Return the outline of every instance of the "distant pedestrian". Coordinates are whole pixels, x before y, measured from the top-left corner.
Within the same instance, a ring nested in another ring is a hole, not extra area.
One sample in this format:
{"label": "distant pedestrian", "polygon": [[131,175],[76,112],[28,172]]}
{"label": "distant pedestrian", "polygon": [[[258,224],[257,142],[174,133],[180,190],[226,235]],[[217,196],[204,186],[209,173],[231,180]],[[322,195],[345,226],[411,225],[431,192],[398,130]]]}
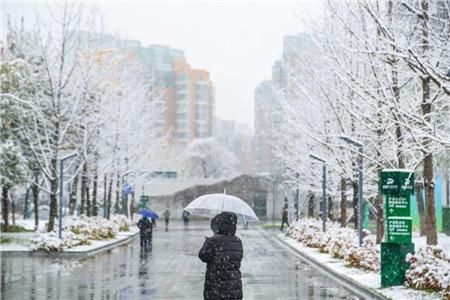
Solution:
{"label": "distant pedestrian", "polygon": [[137,226],[139,228],[140,232],[140,245],[141,247],[145,247],[147,243],[151,243],[152,233],[152,223],[147,217],[143,216],[142,216],[140,220],[138,221]]}
{"label": "distant pedestrian", "polygon": [[190,215],[188,211],[183,210],[183,215],[182,215],[184,224],[186,227],[189,223],[189,215]]}
{"label": "distant pedestrian", "polygon": [[241,240],[235,236],[237,220],[236,214],[229,212],[222,212],[211,220],[211,228],[214,233],[212,237],[206,239],[199,253],[199,258],[207,264],[204,287],[204,300],[219,300],[223,299],[234,300],[239,300],[243,299],[241,276],[240,267],[243,256],[243,249]]}
{"label": "distant pedestrian", "polygon": [[168,231],[168,227],[170,218],[170,214],[171,215],[169,210],[167,207],[163,214],[165,221],[165,231]]}
{"label": "distant pedestrian", "polygon": [[290,226],[288,222],[288,211],[286,207],[285,207],[282,212],[282,221],[280,230],[283,231],[284,224],[286,224],[288,228]]}

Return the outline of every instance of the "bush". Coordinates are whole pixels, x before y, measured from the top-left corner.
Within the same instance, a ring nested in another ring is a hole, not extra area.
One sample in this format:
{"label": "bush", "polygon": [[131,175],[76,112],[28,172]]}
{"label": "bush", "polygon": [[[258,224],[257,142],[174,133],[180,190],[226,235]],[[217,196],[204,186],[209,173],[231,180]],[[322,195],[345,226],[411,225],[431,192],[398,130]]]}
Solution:
{"label": "bush", "polygon": [[1,237],[0,235],[0,244],[4,244],[11,243],[13,241],[12,238],[6,237]]}
{"label": "bush", "polygon": [[414,255],[410,254],[407,256],[407,260],[410,264],[410,268],[406,273],[406,285],[412,288],[422,290],[439,291],[443,293],[443,299],[450,299],[450,259],[446,256],[444,251],[442,248],[435,246],[427,246],[419,249]]}
{"label": "bush", "polygon": [[123,215],[112,215],[110,221],[114,223],[118,226],[120,232],[121,231],[129,231],[130,220],[126,217]]}
{"label": "bush", "polygon": [[[17,225],[9,225],[8,232],[16,233],[25,232],[33,232],[33,230],[26,229],[25,227]],[[4,223],[0,224],[0,230],[1,232],[5,232],[3,226],[4,228]]]}
{"label": "bush", "polygon": [[314,219],[305,219],[294,223],[288,230],[286,235],[301,242],[307,247],[318,248],[320,252],[327,253],[336,258],[345,260],[351,266],[367,270],[376,271],[380,270],[380,257],[379,250],[373,239],[367,236],[371,233],[365,229],[364,234],[363,247],[359,247],[357,241],[357,235],[354,229],[341,228],[339,223],[328,223],[326,234],[322,232],[322,225],[321,221]]}
{"label": "bush", "polygon": [[63,223],[65,225],[64,230],[72,232],[77,235],[83,235],[91,239],[96,240],[100,240],[114,238],[119,230],[119,226],[115,223],[106,219],[99,217],[89,217],[82,215],[77,217],[68,217],[64,218]]}

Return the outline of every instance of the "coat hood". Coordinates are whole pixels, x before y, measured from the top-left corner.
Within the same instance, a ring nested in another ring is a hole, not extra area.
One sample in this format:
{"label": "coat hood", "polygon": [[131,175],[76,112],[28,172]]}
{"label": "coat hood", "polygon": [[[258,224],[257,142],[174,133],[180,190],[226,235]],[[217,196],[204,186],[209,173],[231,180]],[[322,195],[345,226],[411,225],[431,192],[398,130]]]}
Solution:
{"label": "coat hood", "polygon": [[235,213],[231,212],[222,212],[214,217],[211,221],[211,228],[214,233],[215,234],[234,235],[236,231],[237,217]]}

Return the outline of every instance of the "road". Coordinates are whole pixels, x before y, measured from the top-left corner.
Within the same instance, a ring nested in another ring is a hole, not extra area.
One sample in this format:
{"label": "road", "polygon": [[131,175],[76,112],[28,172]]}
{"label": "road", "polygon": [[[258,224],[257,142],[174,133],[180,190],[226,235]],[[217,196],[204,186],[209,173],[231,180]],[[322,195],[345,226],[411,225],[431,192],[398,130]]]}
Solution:
{"label": "road", "polygon": [[[192,223],[186,228],[180,223],[172,223],[168,232],[164,232],[162,223],[155,231],[151,248],[146,251],[141,251],[138,239],[129,244],[99,255],[81,261],[77,260],[37,257],[9,257],[1,260],[1,290],[2,299],[162,299],[202,299],[202,294],[205,266],[197,257],[198,251],[204,240],[204,236],[210,235],[207,223]],[[240,228],[238,234],[243,242],[245,252],[241,270],[244,289],[244,299],[284,299],[359,299],[297,258],[293,252],[275,240],[271,233],[255,228],[244,230]]]}

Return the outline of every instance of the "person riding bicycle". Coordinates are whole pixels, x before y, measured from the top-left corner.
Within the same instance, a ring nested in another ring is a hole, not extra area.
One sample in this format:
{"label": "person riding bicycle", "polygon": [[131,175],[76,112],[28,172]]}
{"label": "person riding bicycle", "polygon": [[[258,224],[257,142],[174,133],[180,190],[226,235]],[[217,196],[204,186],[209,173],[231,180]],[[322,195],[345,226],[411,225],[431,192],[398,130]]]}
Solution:
{"label": "person riding bicycle", "polygon": [[144,247],[146,243],[151,241],[152,231],[152,227],[153,227],[152,223],[147,217],[143,216],[142,217],[138,222],[137,225],[140,231],[140,243],[141,247]]}

